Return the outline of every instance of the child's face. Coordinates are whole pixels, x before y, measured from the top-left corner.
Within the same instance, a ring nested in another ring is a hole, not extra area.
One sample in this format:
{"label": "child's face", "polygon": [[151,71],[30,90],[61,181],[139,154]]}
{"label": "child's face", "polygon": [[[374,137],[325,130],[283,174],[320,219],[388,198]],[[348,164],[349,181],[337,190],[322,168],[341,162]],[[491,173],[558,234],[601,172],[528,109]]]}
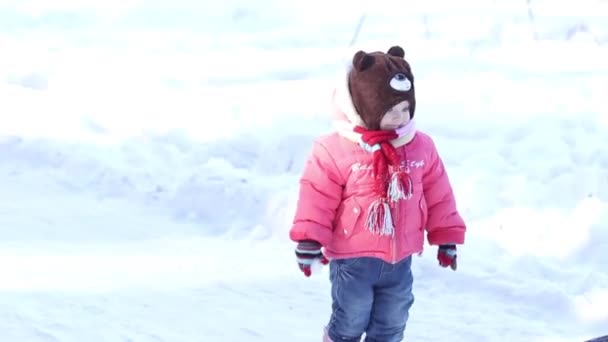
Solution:
{"label": "child's face", "polygon": [[407,124],[410,119],[410,105],[408,100],[401,102],[394,106],[388,111],[384,115],[380,123],[380,129],[385,130],[392,130],[397,129]]}

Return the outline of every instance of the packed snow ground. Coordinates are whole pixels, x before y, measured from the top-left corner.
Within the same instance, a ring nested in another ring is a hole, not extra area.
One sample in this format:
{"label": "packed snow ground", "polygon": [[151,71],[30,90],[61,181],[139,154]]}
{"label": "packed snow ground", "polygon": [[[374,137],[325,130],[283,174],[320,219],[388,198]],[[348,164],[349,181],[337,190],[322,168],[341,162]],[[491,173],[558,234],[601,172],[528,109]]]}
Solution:
{"label": "packed snow ground", "polygon": [[[87,3],[29,1],[4,1],[0,7],[0,43],[9,49],[0,58],[0,339],[4,341],[318,341],[330,310],[327,269],[306,280],[297,270],[287,232],[292,217],[299,173],[313,138],[329,130],[328,95],[362,8],[326,4],[292,5],[272,1],[205,5],[197,2],[126,1],[114,6]],[[434,137],[448,168],[469,232],[457,273],[437,267],[433,247],[414,261],[416,299],[406,333],[406,341],[578,341],[608,333],[608,109],[604,93],[608,80],[608,49],[597,42],[605,37],[605,3],[590,1],[579,2],[576,15],[562,16],[570,6],[538,1],[537,27],[528,27],[526,8],[479,0],[459,2],[460,13],[435,0],[407,10],[408,21],[397,11],[370,8],[357,46],[381,50],[393,44],[403,45],[417,76],[418,126]],[[566,42],[561,35],[580,21],[588,28]],[[559,40],[536,42],[529,38],[534,34]]]}

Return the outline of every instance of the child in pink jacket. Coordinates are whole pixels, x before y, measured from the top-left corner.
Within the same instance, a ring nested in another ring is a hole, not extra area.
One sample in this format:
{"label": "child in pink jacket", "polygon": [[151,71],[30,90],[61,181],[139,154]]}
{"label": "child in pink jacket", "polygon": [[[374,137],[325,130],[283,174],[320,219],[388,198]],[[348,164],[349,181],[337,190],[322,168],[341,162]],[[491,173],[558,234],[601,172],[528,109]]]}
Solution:
{"label": "child in pink jacket", "polygon": [[456,270],[456,245],[464,243],[465,225],[458,211],[449,179],[432,139],[414,128],[415,94],[413,73],[401,47],[393,45],[387,53],[358,51],[353,57],[351,68],[334,94],[334,113],[337,120],[337,132],[315,140],[300,182],[300,192],[290,238],[297,242],[296,253],[299,266],[306,276],[310,276],[310,265],[317,260],[330,265],[332,312],[323,341],[359,341],[365,332],[367,342],[396,342],[402,340],[410,308],[413,303],[411,262],[413,254],[422,252],[426,232],[429,244],[438,246],[438,264]]}

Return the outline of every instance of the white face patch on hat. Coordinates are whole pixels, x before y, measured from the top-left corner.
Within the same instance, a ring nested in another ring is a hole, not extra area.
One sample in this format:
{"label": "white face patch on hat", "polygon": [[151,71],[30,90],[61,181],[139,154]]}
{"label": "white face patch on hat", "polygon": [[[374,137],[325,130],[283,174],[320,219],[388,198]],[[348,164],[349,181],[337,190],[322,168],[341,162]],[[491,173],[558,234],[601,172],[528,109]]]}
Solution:
{"label": "white face patch on hat", "polygon": [[402,73],[398,73],[391,79],[390,84],[391,87],[396,90],[405,92],[410,90],[412,86],[411,81]]}

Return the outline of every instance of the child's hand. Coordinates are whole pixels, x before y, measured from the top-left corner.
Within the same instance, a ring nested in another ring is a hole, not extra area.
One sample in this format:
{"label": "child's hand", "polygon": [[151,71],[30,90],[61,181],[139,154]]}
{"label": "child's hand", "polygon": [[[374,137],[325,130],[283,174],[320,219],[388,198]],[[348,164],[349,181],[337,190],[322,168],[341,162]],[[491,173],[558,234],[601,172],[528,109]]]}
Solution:
{"label": "child's hand", "polygon": [[310,240],[305,240],[298,243],[295,251],[299,267],[306,277],[310,277],[311,273],[311,267],[318,259],[323,265],[327,265],[329,262],[322,253],[322,246],[318,242]]}
{"label": "child's hand", "polygon": [[438,254],[437,256],[440,266],[445,267],[451,267],[451,269],[455,271],[457,268],[457,252],[456,245],[440,245],[438,250]]}

